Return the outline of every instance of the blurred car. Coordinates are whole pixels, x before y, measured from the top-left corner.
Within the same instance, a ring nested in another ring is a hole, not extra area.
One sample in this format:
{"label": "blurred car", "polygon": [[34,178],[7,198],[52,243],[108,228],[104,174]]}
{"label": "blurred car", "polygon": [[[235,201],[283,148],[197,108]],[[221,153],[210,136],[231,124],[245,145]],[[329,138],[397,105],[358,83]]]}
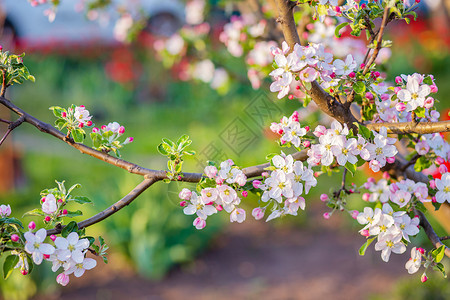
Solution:
{"label": "blurred car", "polygon": [[135,15],[141,12],[147,17],[147,30],[156,35],[169,36],[184,24],[184,5],[177,0],[167,0],[163,1],[153,0],[136,0],[132,1],[120,0],[113,1],[109,7],[92,11],[86,15],[84,10],[79,1],[64,0],[58,5],[53,22],[48,21],[53,18],[50,4],[45,4],[34,7],[26,0],[0,0],[0,10],[4,18],[4,25],[1,43],[4,45],[12,41],[17,42],[28,47],[38,47],[48,43],[79,44],[88,41],[95,41],[99,43],[113,43],[117,42],[114,37],[114,27],[121,16],[115,8],[121,7]]}

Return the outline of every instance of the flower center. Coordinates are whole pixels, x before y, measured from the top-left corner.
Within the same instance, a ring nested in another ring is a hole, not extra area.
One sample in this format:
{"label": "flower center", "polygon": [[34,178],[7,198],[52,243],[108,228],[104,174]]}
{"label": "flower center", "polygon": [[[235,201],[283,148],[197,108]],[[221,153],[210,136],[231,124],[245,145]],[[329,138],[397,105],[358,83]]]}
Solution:
{"label": "flower center", "polygon": [[206,196],[207,194],[207,197],[211,197],[212,196],[211,192],[207,192]]}
{"label": "flower center", "polygon": [[395,244],[391,241],[386,241],[386,243],[387,247],[392,248],[394,245]]}
{"label": "flower center", "polygon": [[75,246],[73,245],[69,245],[68,248],[69,251],[71,251],[75,250]]}
{"label": "flower center", "polygon": [[375,152],[377,155],[381,155],[383,153],[383,149],[381,147],[377,147],[375,151]]}
{"label": "flower center", "polygon": [[229,190],[225,190],[224,193],[224,194],[228,196],[230,194]]}
{"label": "flower center", "polygon": [[447,187],[444,187],[443,191],[446,193],[449,193],[450,191],[450,186],[445,186]]}

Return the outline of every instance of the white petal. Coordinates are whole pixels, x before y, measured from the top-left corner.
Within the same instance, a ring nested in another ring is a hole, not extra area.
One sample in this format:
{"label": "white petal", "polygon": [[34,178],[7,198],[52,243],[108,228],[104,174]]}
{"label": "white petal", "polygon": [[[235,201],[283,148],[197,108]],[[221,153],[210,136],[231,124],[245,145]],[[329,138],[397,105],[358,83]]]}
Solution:
{"label": "white petal", "polygon": [[40,243],[44,241],[47,235],[46,229],[42,228],[38,230],[35,235],[36,239],[36,242]]}
{"label": "white petal", "polygon": [[54,253],[55,252],[55,248],[51,245],[46,243],[42,243],[41,245],[40,243],[39,251],[43,253],[44,254],[49,255]]}
{"label": "white petal", "polygon": [[59,237],[57,237],[54,242],[57,248],[60,249],[67,249],[68,247],[68,242],[65,238]]}
{"label": "white petal", "polygon": [[97,263],[96,260],[95,260],[91,258],[86,258],[83,263],[83,265],[84,269],[89,270],[95,267]]}
{"label": "white petal", "polygon": [[71,232],[67,237],[67,239],[68,243],[72,245],[76,245],[79,239],[79,237],[77,233],[75,232]]}

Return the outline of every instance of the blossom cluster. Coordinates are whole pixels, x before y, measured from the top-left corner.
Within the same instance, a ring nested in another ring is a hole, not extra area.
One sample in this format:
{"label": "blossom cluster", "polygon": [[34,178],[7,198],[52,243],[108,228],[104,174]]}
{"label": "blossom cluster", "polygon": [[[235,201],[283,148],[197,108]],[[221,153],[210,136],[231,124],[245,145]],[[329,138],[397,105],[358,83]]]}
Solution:
{"label": "blossom cluster", "polygon": [[333,60],[333,54],[326,52],[323,44],[317,44],[311,43],[307,46],[303,46],[295,44],[292,52],[289,53],[291,49],[286,42],[282,42],[282,49],[274,47],[271,51],[274,56],[274,60],[277,68],[269,74],[276,80],[270,86],[271,92],[278,92],[278,98],[281,99],[289,93],[291,84],[297,75],[303,83],[309,83],[317,79],[321,81],[322,87],[328,88],[337,84],[336,76],[345,78],[354,72],[357,66],[356,62],[351,54],[348,54],[344,61],[339,59]]}
{"label": "blossom cluster", "polygon": [[[295,111],[288,119],[285,115],[280,121],[280,123],[272,123],[270,127],[271,131],[281,136],[280,139],[280,144],[288,146],[288,145],[292,145],[297,148],[299,148],[302,142],[303,137],[306,135],[309,130],[309,126],[301,127],[301,124],[299,122],[299,112]],[[306,139],[302,146],[308,147],[311,143]]]}
{"label": "blossom cluster", "polygon": [[271,160],[272,167],[270,168],[271,172],[263,182],[257,180],[253,181],[253,186],[258,189],[262,189],[263,193],[260,200],[268,204],[263,207],[258,207],[253,210],[252,215],[257,219],[263,218],[265,211],[270,204],[272,204],[271,213],[266,220],[267,221],[289,214],[296,215],[299,208],[305,210],[305,200],[301,195],[309,193],[310,188],[316,186],[317,181],[311,168],[306,166],[300,161],[295,161],[291,155],[275,155]]}
{"label": "blossom cluster", "polygon": [[[69,283],[69,275],[73,273],[75,277],[80,277],[84,274],[85,270],[89,270],[95,267],[97,263],[94,259],[85,257],[85,255],[90,244],[89,239],[79,239],[79,235],[75,232],[71,232],[67,237],[68,238],[51,236],[50,238],[54,243],[56,248],[52,245],[44,242],[47,236],[47,232],[43,227],[34,233],[30,230],[24,234],[25,240],[25,251],[32,255],[33,262],[37,265],[41,264],[44,259],[52,263],[52,271],[57,272],[63,266],[64,271],[57,276],[56,281],[60,284],[64,286]],[[16,267],[24,269],[24,262],[22,259]],[[30,229],[35,226],[29,225]],[[28,270],[26,267],[26,273]]]}
{"label": "blossom cluster", "polygon": [[357,221],[363,225],[367,225],[359,232],[366,237],[373,236],[377,236],[377,242],[375,245],[375,250],[381,251],[381,258],[388,263],[391,252],[398,254],[403,254],[406,250],[405,244],[410,241],[409,236],[416,236],[419,232],[419,218],[416,216],[412,218],[404,211],[394,211],[388,203],[384,203],[382,209],[376,207],[374,211],[371,207],[365,207],[363,212],[360,212],[357,217]]}
{"label": "blossom cluster", "polygon": [[[204,182],[206,187],[202,188],[200,193],[184,188],[179,194],[179,198],[183,200],[179,203],[184,208],[183,210],[186,215],[192,215],[196,214],[197,217],[192,224],[198,229],[203,229],[206,225],[206,221],[207,217],[223,210],[230,214],[230,221],[241,223],[246,219],[246,214],[245,210],[239,207],[241,200],[238,193],[242,186],[246,184],[247,178],[243,172],[235,165],[231,159],[221,162],[219,169],[212,165],[205,167],[204,172],[206,175]],[[242,191],[242,196],[247,197],[247,191]]]}
{"label": "blossom cluster", "polygon": [[51,218],[56,218],[60,216],[64,216],[68,214],[68,213],[67,209],[61,209],[64,204],[65,204],[63,200],[64,199],[56,199],[55,195],[51,193],[41,198],[41,206],[42,212],[46,215],[44,219],[44,222],[49,222],[53,219]]}
{"label": "blossom cluster", "polygon": [[396,139],[387,137],[387,129],[384,127],[381,128],[379,133],[373,132],[374,136],[373,143],[367,140],[359,134],[355,137],[351,136],[346,125],[342,126],[339,122],[335,121],[331,124],[331,129],[326,129],[323,125],[318,125],[314,131],[314,135],[319,138],[319,143],[312,145],[308,153],[308,165],[315,166],[321,164],[325,166],[331,166],[335,156],[339,165],[344,166],[348,163],[355,165],[358,161],[358,156],[365,161],[369,161],[370,168],[375,172],[377,172],[388,163],[395,162],[395,156],[398,152],[394,144]]}
{"label": "blossom cluster", "polygon": [[125,128],[116,122],[112,122],[107,125],[103,125],[100,129],[96,127],[93,128],[90,136],[93,142],[94,148],[98,150],[107,152],[112,151],[120,156],[119,149],[133,141],[133,137],[128,137],[122,142],[119,141],[119,138],[125,133]]}

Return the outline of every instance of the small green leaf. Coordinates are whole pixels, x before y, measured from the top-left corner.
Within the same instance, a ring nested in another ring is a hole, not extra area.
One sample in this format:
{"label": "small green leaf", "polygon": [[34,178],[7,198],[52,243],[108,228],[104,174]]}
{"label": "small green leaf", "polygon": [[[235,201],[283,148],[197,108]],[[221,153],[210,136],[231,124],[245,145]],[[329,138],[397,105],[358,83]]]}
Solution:
{"label": "small green leaf", "polygon": [[37,208],[35,209],[34,209],[25,213],[24,213],[23,217],[28,216],[45,216],[45,214],[42,210],[42,209]]}
{"label": "small green leaf", "polygon": [[73,196],[75,197],[70,198],[74,201],[80,204],[84,204],[88,203],[92,204],[92,199],[91,201],[88,197],[82,196]]}
{"label": "small green leaf", "polygon": [[75,211],[67,211],[69,212],[65,215],[63,216],[71,218],[74,217],[81,216],[83,215],[81,211],[79,210]]}
{"label": "small green leaf", "polygon": [[170,153],[167,151],[166,150],[163,143],[160,143],[157,148],[158,152],[163,155],[166,156]]}
{"label": "small green leaf", "polygon": [[356,165],[352,164],[349,162],[348,161],[345,165],[345,167],[352,175],[353,177],[356,171]]}
{"label": "small green leaf", "polygon": [[73,221],[70,222],[70,223],[65,226],[62,230],[61,235],[65,238],[72,232],[77,232],[78,230],[78,226],[77,222]]}
{"label": "small green leaf", "polygon": [[446,271],[445,273],[444,265],[441,263],[437,263],[435,267],[436,269],[434,270],[438,271],[442,272],[442,273],[445,279],[446,277],[447,279]]}
{"label": "small green leaf", "polygon": [[192,150],[188,151],[183,151],[183,154],[186,155],[190,155],[191,156],[196,154],[196,152]]}
{"label": "small green leaf", "polygon": [[184,143],[189,140],[189,136],[185,134],[186,135],[182,135],[179,139],[178,138],[177,145],[180,145]]}
{"label": "small green leaf", "polygon": [[336,27],[335,31],[335,35],[338,39],[339,38],[343,35],[340,34],[340,30],[342,29],[349,24],[348,22],[344,22],[342,23],[337,26]]}
{"label": "small green leaf", "polygon": [[174,142],[168,139],[164,138],[163,137],[162,141],[171,147],[174,148],[175,146]]}
{"label": "small green leaf", "polygon": [[363,81],[357,81],[353,86],[354,91],[358,94],[362,94],[366,91],[366,87]]}
{"label": "small green leaf", "polygon": [[445,254],[445,250],[446,246],[444,245],[441,246],[435,250],[436,252],[435,261],[438,263],[442,260]]}
{"label": "small green leaf", "polygon": [[81,188],[81,185],[79,184],[75,184],[71,186],[67,192],[67,196],[68,195],[76,188]]}
{"label": "small green leaf", "polygon": [[3,265],[3,275],[4,279],[7,279],[10,275],[19,261],[19,256],[15,255],[9,255],[5,260],[5,261]]}
{"label": "small green leaf", "polygon": [[84,139],[84,132],[80,129],[75,129],[71,131],[72,136],[75,142],[78,143],[82,143]]}
{"label": "small green leaf", "polygon": [[359,255],[364,256],[366,251],[368,247],[373,241],[376,237],[375,237],[368,239],[362,246],[359,250]]}

